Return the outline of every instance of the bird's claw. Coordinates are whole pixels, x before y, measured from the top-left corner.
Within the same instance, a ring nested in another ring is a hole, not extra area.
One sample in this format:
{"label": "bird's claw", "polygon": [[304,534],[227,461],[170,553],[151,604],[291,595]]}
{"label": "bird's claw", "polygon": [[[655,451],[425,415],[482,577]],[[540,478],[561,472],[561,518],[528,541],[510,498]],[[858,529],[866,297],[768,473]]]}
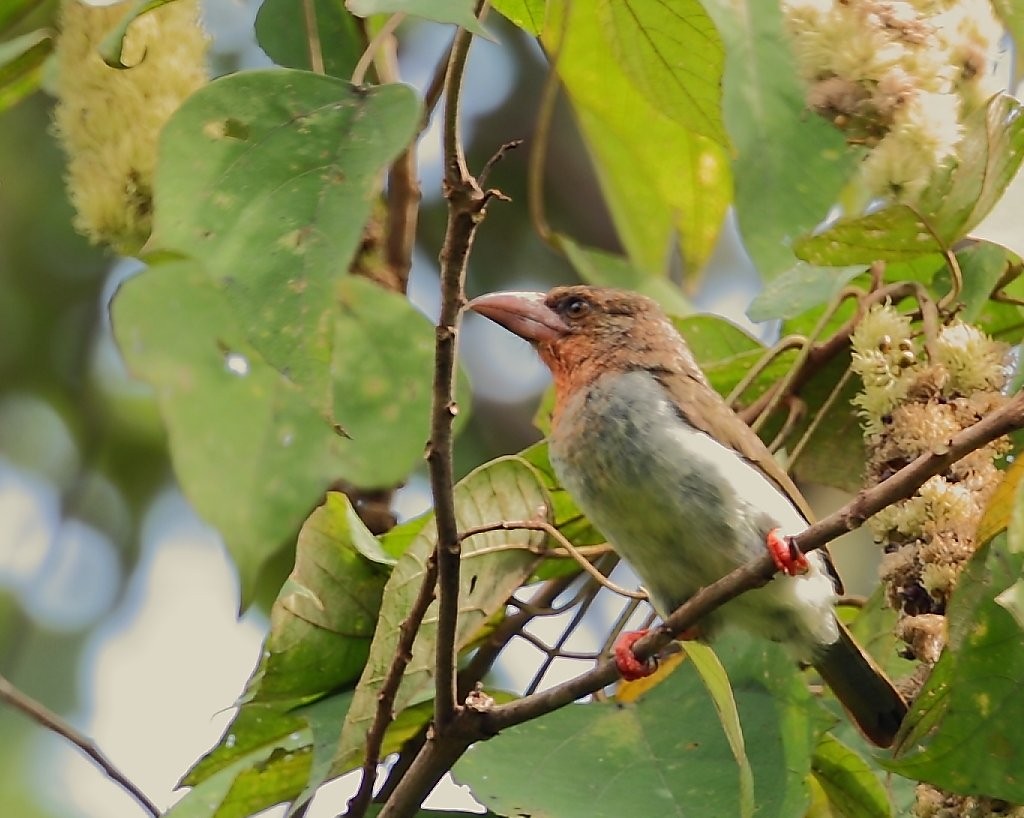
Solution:
{"label": "bird's claw", "polygon": [[807,573],[809,569],[809,564],[806,557],[793,543],[792,538],[781,533],[781,529],[775,528],[768,532],[766,539],[767,548],[778,570],[790,576],[795,576]]}
{"label": "bird's claw", "polygon": [[635,681],[651,675],[658,669],[658,662],[656,657],[652,657],[644,661],[640,661],[633,652],[632,647],[640,639],[647,635],[647,630],[623,632],[614,644],[613,653],[616,666],[623,679],[627,681]]}

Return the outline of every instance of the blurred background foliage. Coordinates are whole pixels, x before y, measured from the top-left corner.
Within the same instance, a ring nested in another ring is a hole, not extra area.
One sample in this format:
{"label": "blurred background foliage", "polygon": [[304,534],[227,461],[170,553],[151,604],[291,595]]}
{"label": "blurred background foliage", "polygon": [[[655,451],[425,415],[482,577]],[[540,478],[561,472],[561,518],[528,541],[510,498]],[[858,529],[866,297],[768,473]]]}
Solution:
{"label": "blurred background foliage", "polygon": [[[44,87],[0,112],[0,672],[90,732],[143,787],[166,798],[177,776],[215,741],[229,708],[258,656],[270,606],[293,564],[298,526],[290,524],[249,564],[238,557],[250,543],[231,543],[232,563],[213,532],[199,523],[179,492],[154,394],[127,374],[113,338],[108,310],[115,291],[127,282],[114,310],[121,342],[135,370],[165,387],[175,373],[159,353],[181,348],[207,327],[192,318],[210,285],[197,269],[162,258],[136,280],[141,264],[103,252],[75,233],[63,183],[64,159],[51,129],[53,70],[45,57],[55,5],[26,3],[27,16],[0,13],[6,39],[25,48],[24,77]],[[840,223],[802,246],[814,262],[862,265],[838,272],[794,263],[791,241],[817,224],[844,192],[859,153],[837,131],[808,113],[775,6],[752,1],[743,23],[725,2],[708,2],[730,60],[724,99],[716,82],[705,83],[687,104],[668,104],[654,116],[651,100],[664,78],[629,65],[636,33],[628,20],[600,20],[619,35],[616,63],[549,28],[540,39],[549,52],[561,48],[560,78],[577,105],[571,113],[562,96],[554,108],[543,178],[546,215],[559,256],[540,239],[527,211],[528,152],[509,151],[488,180],[513,200],[492,203],[469,262],[469,295],[499,289],[542,289],[583,276],[594,283],[627,283],[645,289],[682,315],[694,308],[720,311],[762,336],[815,330],[824,304],[877,257],[890,258],[889,279],[920,279],[940,298],[950,287],[938,246],[921,247],[916,222],[906,217],[891,246],[865,243],[873,225]],[[547,378],[524,344],[471,315],[464,325],[462,359],[474,392],[456,450],[457,477],[502,453],[520,451],[540,436],[532,420]],[[548,64],[530,34],[492,13],[486,23],[495,40],[475,40],[463,90],[463,123],[470,168],[480,169],[502,143],[534,135]],[[69,749],[7,709],[0,709],[0,760],[0,803],[19,817],[79,814],[108,817],[135,809],[117,791],[82,799],[75,790],[85,778],[67,773]],[[293,3],[245,0],[208,0],[202,14],[213,39],[211,75],[278,64],[304,69],[308,62]],[[423,194],[409,292],[412,302],[431,320],[438,311],[437,262],[448,212],[440,191],[439,135],[435,120],[418,146]],[[754,336],[716,319],[687,315],[677,322],[721,392],[733,388],[763,351]],[[987,301],[1013,259],[1002,247],[960,247],[968,312],[1010,343],[1021,338],[1020,306]],[[808,446],[794,473],[849,490],[858,483],[859,429],[847,403],[841,401]],[[452,28],[409,18],[398,30],[402,80],[424,90],[451,39]],[[337,0],[317,0],[322,22],[343,46],[327,50],[326,73],[347,77],[362,49],[361,32]],[[237,482],[219,480],[217,497],[190,482],[192,504],[209,519],[263,502],[258,490],[247,495],[244,473]],[[1014,106],[991,120],[1013,134],[1011,150],[980,123],[978,144],[1003,151],[998,184],[1006,185],[1019,163],[1020,127]],[[176,218],[210,191],[190,189],[185,136],[162,187],[178,196]],[[284,355],[274,341],[240,333],[253,350],[242,354],[224,339],[224,363],[247,375],[257,355]],[[406,519],[428,503],[423,468],[416,468],[396,495],[395,510]],[[802,397],[820,409],[845,368],[843,359],[822,373]],[[187,220],[159,223],[161,249],[190,252]],[[752,400],[792,362],[794,354],[759,375],[747,396]],[[184,403],[194,422],[226,420],[218,406]],[[778,656],[747,655],[741,644],[734,661],[749,674]],[[743,314],[763,279],[770,283],[750,314],[772,323],[755,327]],[[573,30],[590,31],[598,22],[577,2]],[[541,3],[499,3],[505,13],[537,11]],[[208,722],[202,735],[183,724],[184,713]],[[356,313],[361,295],[357,287],[342,300]],[[826,323],[832,329],[851,314],[848,304]],[[240,599],[256,604],[233,626]],[[196,126],[192,108],[173,127]],[[212,269],[219,286],[232,287],[231,276]],[[158,288],[176,274],[190,286]],[[131,663],[147,665],[150,676],[132,676]],[[739,226],[729,208],[733,175]],[[948,241],[965,223],[954,211]],[[762,432],[769,439],[782,423],[776,416]],[[605,2],[601,12],[614,18],[619,5]],[[201,102],[231,86],[204,89]],[[643,151],[631,149],[638,134],[647,137]],[[187,472],[178,438],[178,474]],[[974,170],[990,168],[976,151]],[[312,513],[319,498],[300,498]],[[860,579],[872,576],[861,555]],[[718,52],[706,75],[718,75]],[[506,672],[520,682],[521,667]]]}
{"label": "blurred background foliage", "polygon": [[[127,375],[111,335],[107,306],[119,282],[139,269],[137,263],[116,258],[75,233],[63,181],[65,160],[49,125],[53,100],[43,88],[0,113],[0,673],[88,730],[95,693],[95,656],[82,656],[83,647],[111,637],[111,622],[124,622],[124,596],[141,561],[146,517],[154,500],[174,490],[174,478],[152,391]],[[467,147],[471,166],[479,168],[501,142],[530,136],[545,65],[535,42],[495,15],[489,25],[501,45],[480,41],[473,50],[466,91]],[[477,385],[472,416],[458,443],[458,475],[500,453],[519,450],[539,436],[530,421],[544,377],[519,347],[481,324],[468,330],[503,347],[505,362],[486,362],[475,339],[465,357]],[[530,226],[525,206],[501,206],[482,230],[472,257],[471,292],[513,287],[544,288],[575,279],[569,264],[544,246]],[[552,132],[546,188],[551,221],[589,246],[617,249],[617,243],[590,165],[566,106],[559,104]],[[6,814],[27,818],[73,814],[72,799],[56,790],[39,800],[65,752],[17,713],[1,707],[0,796]],[[447,211],[439,190],[438,145],[427,136],[421,172],[424,194],[411,285],[414,300],[430,314],[436,309],[437,260]],[[270,64],[251,34],[256,3],[210,0],[203,20],[215,37],[211,60],[215,73]],[[451,36],[449,28],[410,19],[402,28],[401,68],[410,81],[424,83]],[[498,167],[492,180],[519,205],[525,202],[526,152],[512,152]],[[293,545],[274,560],[261,597],[264,612],[291,567]],[[56,3],[45,3],[7,33],[15,35],[53,24]],[[406,513],[424,506],[425,478],[414,476]],[[222,602],[226,611],[238,604],[227,586]],[[158,775],[166,787],[183,767]]]}

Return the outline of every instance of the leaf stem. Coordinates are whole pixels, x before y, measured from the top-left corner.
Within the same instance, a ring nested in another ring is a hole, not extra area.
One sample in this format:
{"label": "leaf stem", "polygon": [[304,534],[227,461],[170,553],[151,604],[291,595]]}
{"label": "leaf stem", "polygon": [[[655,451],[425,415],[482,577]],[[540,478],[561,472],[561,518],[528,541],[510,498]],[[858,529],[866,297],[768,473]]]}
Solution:
{"label": "leaf stem", "polygon": [[307,38],[307,45],[311,72],[322,75],[326,73],[321,45],[315,5],[315,0],[303,0],[303,6],[304,20]]}

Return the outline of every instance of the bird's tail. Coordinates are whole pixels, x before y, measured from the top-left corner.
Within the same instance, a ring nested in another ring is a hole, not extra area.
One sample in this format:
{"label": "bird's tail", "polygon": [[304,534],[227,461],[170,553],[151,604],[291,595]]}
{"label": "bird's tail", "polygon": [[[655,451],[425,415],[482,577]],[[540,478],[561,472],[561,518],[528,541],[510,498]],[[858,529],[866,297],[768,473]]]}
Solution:
{"label": "bird's tail", "polygon": [[882,670],[855,640],[843,624],[839,622],[839,639],[834,643],[820,648],[814,656],[813,665],[866,737],[880,747],[890,747],[907,711],[906,703]]}

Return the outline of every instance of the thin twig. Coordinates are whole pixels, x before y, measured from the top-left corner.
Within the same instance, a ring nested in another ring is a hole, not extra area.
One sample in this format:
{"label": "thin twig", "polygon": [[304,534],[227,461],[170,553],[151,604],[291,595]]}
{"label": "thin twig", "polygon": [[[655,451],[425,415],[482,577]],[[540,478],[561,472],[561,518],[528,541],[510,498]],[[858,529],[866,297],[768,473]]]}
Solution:
{"label": "thin twig", "polygon": [[[787,407],[787,416],[781,428],[767,448],[773,453],[780,449],[806,412],[806,403],[795,396],[791,395],[785,400]],[[790,469],[792,464],[790,461]]]}
{"label": "thin twig", "polygon": [[561,49],[559,45],[551,56],[548,72],[541,94],[528,162],[527,183],[527,196],[528,212],[535,231],[542,241],[557,252],[562,252],[547,221],[544,200],[544,183],[548,144],[560,82],[557,70],[557,63]]}
{"label": "thin twig", "polygon": [[437,579],[437,567],[436,556],[432,554],[428,559],[422,582],[408,614],[399,627],[399,639],[391,663],[381,685],[373,721],[367,734],[365,756],[358,790],[348,802],[346,818],[363,818],[371,802],[385,732],[394,717],[393,706],[405,670],[412,657],[412,648],[424,616],[434,598]]}
{"label": "thin twig", "polygon": [[[394,161],[389,171],[386,196],[387,212],[387,228],[384,247],[384,258],[392,273],[392,280],[396,282],[402,293],[407,292],[417,228],[419,209],[422,196],[419,184],[416,145],[417,139]],[[378,77],[382,83],[395,83],[400,81],[395,37],[390,37],[381,44],[376,61]]]}
{"label": "thin twig", "polygon": [[321,45],[315,5],[315,0],[303,0],[304,20],[307,38],[307,45],[311,71],[317,74],[325,75],[325,65]]}
{"label": "thin twig", "polygon": [[746,391],[765,370],[784,353],[792,349],[802,349],[810,343],[809,339],[802,335],[789,335],[779,340],[758,359],[748,370],[726,397],[726,401],[729,405],[734,407]]}
{"label": "thin twig", "polygon": [[[580,550],[574,545],[553,525],[545,520],[535,520],[511,521],[498,521],[462,531],[461,538],[465,539],[476,534],[502,530],[531,530],[542,531],[557,542],[561,548],[579,564],[581,568],[603,587],[621,596],[634,599],[647,600],[648,596],[646,592],[631,591],[608,580],[606,576],[596,569]],[[601,553],[608,553],[603,549]]]}
{"label": "thin twig", "polygon": [[[587,590],[579,606],[568,624],[561,634],[555,645],[555,650],[560,650],[568,639],[577,629],[590,609],[600,590],[600,586],[595,580],[588,580],[586,584]],[[554,655],[547,652],[545,658],[534,674],[523,695],[530,695],[538,689],[551,665],[554,659]],[[525,631],[519,635],[525,637]]]}
{"label": "thin twig", "polygon": [[785,383],[780,382],[764,393],[756,401],[736,412],[748,425],[753,423],[783,391],[796,395],[816,374],[849,346],[850,338],[859,320],[870,306],[890,299],[895,302],[916,294],[914,282],[897,282],[865,294],[849,287],[840,298],[858,297],[857,312],[826,340],[809,347],[809,351],[796,362]]}
{"label": "thin twig", "polygon": [[0,674],[0,699],[23,713],[43,727],[62,737],[75,746],[104,771],[106,775],[123,789],[143,807],[153,818],[159,818],[161,811],[132,781],[127,778],[91,740],[42,704],[21,691],[5,677]]}
{"label": "thin twig", "polygon": [[496,164],[505,157],[508,152],[517,148],[523,144],[524,140],[520,139],[516,139],[503,143],[497,150],[487,161],[479,173],[477,179],[478,183],[481,187],[485,187],[490,174]]}
{"label": "thin twig", "polygon": [[817,413],[812,419],[807,428],[790,453],[787,466],[790,471],[805,449],[809,441],[840,395],[853,374],[852,367],[847,367],[839,381],[828,396]]}
{"label": "thin twig", "polygon": [[517,636],[535,647],[545,655],[548,666],[557,658],[564,658],[579,661],[593,661],[598,658],[599,654],[592,652],[583,652],[565,651],[563,639],[568,639],[571,634],[568,630],[560,635],[559,642],[552,646],[547,644],[539,637],[527,631],[522,631]]}
{"label": "thin twig", "polygon": [[351,84],[358,87],[363,84],[368,70],[382,44],[389,39],[405,17],[405,12],[396,12],[389,17],[373,37],[361,55],[354,68],[351,78]]}

